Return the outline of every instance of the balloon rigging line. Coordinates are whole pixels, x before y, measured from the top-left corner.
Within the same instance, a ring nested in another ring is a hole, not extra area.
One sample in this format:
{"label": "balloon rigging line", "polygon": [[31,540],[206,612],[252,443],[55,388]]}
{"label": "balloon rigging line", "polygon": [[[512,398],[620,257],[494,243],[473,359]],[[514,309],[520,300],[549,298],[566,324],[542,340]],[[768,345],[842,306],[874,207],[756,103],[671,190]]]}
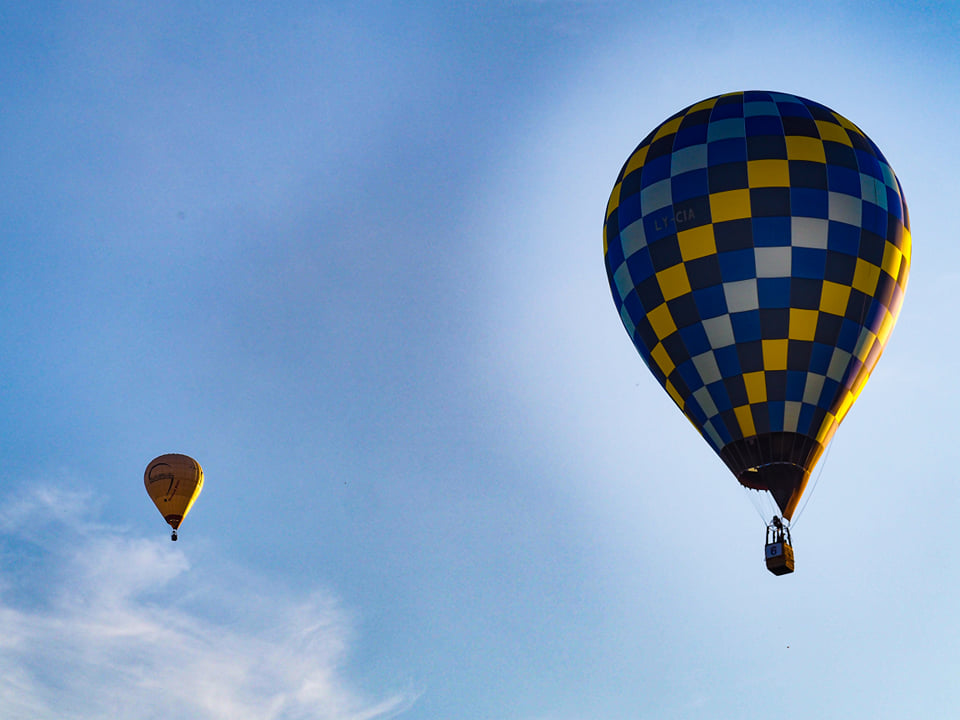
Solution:
{"label": "balloon rigging line", "polygon": [[831,450],[833,446],[831,442],[831,444],[827,446],[826,452],[820,465],[812,487],[806,495],[803,504],[797,513],[797,516],[791,524],[791,527],[795,527],[799,519],[807,507],[821,477],[828,461]]}
{"label": "balloon rigging line", "polygon": [[[747,492],[751,502],[756,511],[763,522],[765,526],[769,521],[765,516],[765,512],[760,508],[763,501],[762,494],[763,491],[756,491],[741,485],[742,488]],[[755,499],[753,493],[759,493]]]}

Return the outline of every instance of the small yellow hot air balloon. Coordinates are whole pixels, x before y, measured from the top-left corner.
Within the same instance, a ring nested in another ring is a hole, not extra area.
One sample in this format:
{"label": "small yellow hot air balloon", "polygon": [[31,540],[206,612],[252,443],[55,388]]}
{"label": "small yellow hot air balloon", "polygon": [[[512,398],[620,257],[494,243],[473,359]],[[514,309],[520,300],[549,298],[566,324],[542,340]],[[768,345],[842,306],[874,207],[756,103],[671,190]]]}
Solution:
{"label": "small yellow hot air balloon", "polygon": [[177,530],[201,492],[204,482],[203,471],[199,463],[191,457],[181,454],[166,454],[156,458],[149,463],[144,474],[144,483],[147,491],[157,508],[166,521],[173,529],[171,536],[172,541],[177,541]]}

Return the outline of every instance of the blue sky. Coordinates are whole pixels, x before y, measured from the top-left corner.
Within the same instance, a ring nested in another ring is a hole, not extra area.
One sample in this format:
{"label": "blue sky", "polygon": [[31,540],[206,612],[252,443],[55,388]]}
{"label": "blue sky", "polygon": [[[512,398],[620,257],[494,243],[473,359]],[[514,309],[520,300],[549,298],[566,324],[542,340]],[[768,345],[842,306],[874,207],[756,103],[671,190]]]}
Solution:
{"label": "blue sky", "polygon": [[[952,430],[956,404],[957,179],[960,12],[953,3],[653,3],[505,0],[481,3],[108,3],[0,4],[0,389],[0,493],[0,709],[6,718],[437,719],[567,720],[649,718],[857,716],[949,715],[960,699],[953,514],[959,453]],[[751,501],[651,377],[624,332],[607,289],[601,239],[604,207],[620,165],[646,133],[674,111],[718,92],[775,89],[821,101],[854,121],[881,147],[905,187],[915,244],[905,308],[884,356],[832,445],[811,499],[795,524],[796,574],[775,579],[762,566],[763,521]],[[186,452],[203,463],[207,485],[174,544],[143,489],[142,474],[151,457]]]}

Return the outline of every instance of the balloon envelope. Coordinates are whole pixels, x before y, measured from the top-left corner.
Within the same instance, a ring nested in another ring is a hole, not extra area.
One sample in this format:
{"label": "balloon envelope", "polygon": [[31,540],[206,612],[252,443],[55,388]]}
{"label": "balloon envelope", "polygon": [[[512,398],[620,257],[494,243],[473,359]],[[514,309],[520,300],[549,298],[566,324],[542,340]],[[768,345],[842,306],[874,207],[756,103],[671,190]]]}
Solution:
{"label": "balloon envelope", "polygon": [[188,456],[180,454],[166,454],[156,458],[149,463],[144,474],[144,483],[147,491],[157,508],[166,521],[174,530],[178,528],[202,490],[204,480],[202,468],[197,461]]}
{"label": "balloon envelope", "polygon": [[604,255],[611,291],[623,323],[645,363],[678,406],[744,486],[771,492],[786,519],[791,518],[814,466],[876,365],[899,313],[909,273],[911,246],[908,215],[900,184],[879,148],[853,123],[823,105],[786,93],[747,91],[712,97],[682,110],[654,129],[626,160],[611,194],[604,223]]}

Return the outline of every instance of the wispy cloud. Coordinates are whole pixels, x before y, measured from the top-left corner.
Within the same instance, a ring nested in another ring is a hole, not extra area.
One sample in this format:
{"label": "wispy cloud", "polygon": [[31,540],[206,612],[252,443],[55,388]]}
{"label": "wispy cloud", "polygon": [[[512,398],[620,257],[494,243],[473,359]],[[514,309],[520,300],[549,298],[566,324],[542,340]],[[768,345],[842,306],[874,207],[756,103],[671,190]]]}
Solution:
{"label": "wispy cloud", "polygon": [[91,503],[88,495],[44,487],[11,504],[0,526],[0,713],[5,719],[76,720],[106,717],[145,720],[175,716],[205,719],[256,720],[368,720],[391,717],[411,706],[415,693],[398,691],[379,700],[362,696],[345,676],[351,638],[350,615],[328,594],[321,592],[299,598],[257,588],[238,579],[203,577],[191,568],[186,551],[162,540],[149,540],[103,526],[94,527],[89,519]]}

